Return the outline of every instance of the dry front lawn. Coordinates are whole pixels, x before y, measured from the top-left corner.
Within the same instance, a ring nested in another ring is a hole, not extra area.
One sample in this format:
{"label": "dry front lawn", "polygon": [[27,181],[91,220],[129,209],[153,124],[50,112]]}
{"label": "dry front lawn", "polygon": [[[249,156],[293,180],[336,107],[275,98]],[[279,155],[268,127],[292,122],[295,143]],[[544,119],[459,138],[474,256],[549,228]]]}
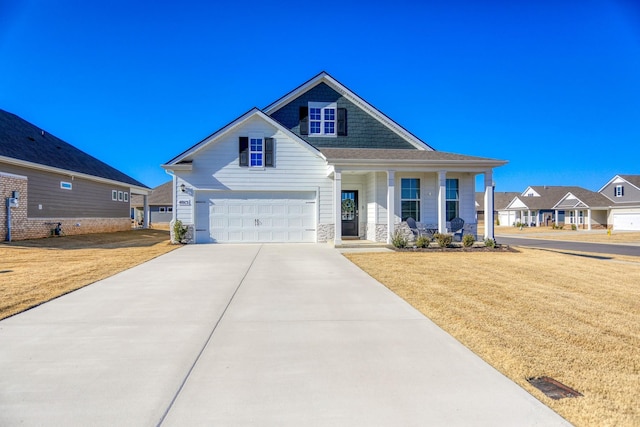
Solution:
{"label": "dry front lawn", "polygon": [[0,319],[20,312],[149,260],[179,247],[169,243],[169,232],[160,230],[141,230],[121,232],[81,235],[13,242],[0,244]]}
{"label": "dry front lawn", "polygon": [[[358,253],[344,254],[352,261],[403,298],[485,360],[571,422],[578,426],[640,426],[640,414],[640,260],[620,262],[605,261],[588,257],[528,249],[517,252],[496,252]],[[526,378],[549,376],[582,393],[584,397],[552,400],[529,384]]]}

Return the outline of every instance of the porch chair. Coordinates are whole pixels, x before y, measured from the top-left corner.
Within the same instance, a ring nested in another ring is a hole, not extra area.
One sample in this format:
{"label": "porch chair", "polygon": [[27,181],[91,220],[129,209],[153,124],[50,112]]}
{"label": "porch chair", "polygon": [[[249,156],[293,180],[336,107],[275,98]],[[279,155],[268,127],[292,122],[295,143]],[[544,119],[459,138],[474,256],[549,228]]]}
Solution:
{"label": "porch chair", "polygon": [[406,221],[407,224],[416,238],[422,235],[426,234],[423,229],[420,228],[413,217],[408,217]]}
{"label": "porch chair", "polygon": [[450,222],[450,231],[453,235],[453,240],[456,241],[462,241],[462,237],[464,229],[464,221],[462,218],[456,217],[457,218],[453,218]]}

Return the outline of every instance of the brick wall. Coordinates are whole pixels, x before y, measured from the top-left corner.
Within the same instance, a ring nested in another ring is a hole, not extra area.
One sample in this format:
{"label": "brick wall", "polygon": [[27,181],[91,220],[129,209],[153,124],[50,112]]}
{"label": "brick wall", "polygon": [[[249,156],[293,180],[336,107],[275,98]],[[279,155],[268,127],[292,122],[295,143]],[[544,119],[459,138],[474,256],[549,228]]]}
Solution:
{"label": "brick wall", "polygon": [[19,191],[18,207],[11,208],[11,240],[15,241],[29,239],[48,237],[52,236],[52,231],[60,222],[63,235],[72,235],[131,230],[131,219],[125,218],[28,218],[27,214],[28,192],[28,179],[22,176],[4,173],[0,173],[0,194],[2,206],[0,210],[0,240],[5,241],[8,233],[6,200],[11,196],[13,191]]}

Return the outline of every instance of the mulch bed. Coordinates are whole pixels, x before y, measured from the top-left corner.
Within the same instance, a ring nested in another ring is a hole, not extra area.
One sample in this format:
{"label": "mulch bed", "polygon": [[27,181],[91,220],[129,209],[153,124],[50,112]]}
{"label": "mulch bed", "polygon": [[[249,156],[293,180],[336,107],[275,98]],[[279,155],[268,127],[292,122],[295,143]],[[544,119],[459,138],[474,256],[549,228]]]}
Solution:
{"label": "mulch bed", "polygon": [[416,248],[412,247],[400,248],[391,248],[398,252],[506,252],[517,253],[519,251],[507,245],[497,245],[493,248],[481,246],[464,247],[460,245],[454,245],[444,248],[433,244],[426,248]]}

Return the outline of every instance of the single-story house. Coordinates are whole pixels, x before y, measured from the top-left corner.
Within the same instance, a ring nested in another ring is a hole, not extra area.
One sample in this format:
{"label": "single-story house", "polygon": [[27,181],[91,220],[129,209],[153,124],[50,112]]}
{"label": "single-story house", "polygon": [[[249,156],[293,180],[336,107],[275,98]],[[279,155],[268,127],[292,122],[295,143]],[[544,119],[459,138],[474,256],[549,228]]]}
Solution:
{"label": "single-story house", "polygon": [[146,198],[150,189],[138,181],[12,113],[0,109],[0,195],[5,203],[0,212],[0,234],[3,240],[19,240],[44,237],[59,234],[81,234],[130,230],[130,196],[138,193]]}
{"label": "single-story house", "polygon": [[612,202],[611,207],[609,211],[607,220],[614,230],[627,230],[640,231],[640,175],[616,175],[603,186],[598,192],[607,198]]}
{"label": "single-story house", "polygon": [[[492,206],[493,168],[504,165],[507,161],[437,151],[377,109],[324,71],[262,109],[253,108],[161,166],[173,175],[174,217],[188,227],[187,240],[196,243],[221,242],[331,242],[337,246],[345,239],[360,239],[390,243],[400,224],[410,217],[446,233],[450,220],[458,216],[465,220],[468,233],[475,233],[475,178],[480,174],[484,176],[485,206]],[[481,236],[493,238],[493,222],[487,222]]]}
{"label": "single-story house", "polygon": [[[173,182],[169,181],[152,189],[151,193],[148,199],[148,206],[147,215],[149,219],[149,224],[152,228],[155,225],[164,225],[168,226],[173,218]],[[136,226],[143,224],[145,215],[143,196],[135,195],[131,199],[131,217]]]}
{"label": "single-story house", "polygon": [[504,209],[499,212],[500,224],[506,225],[549,226],[556,224],[561,226],[570,224],[582,229],[607,228],[607,214],[610,202],[607,198],[598,193],[576,186],[529,186],[526,190],[514,198]]}

